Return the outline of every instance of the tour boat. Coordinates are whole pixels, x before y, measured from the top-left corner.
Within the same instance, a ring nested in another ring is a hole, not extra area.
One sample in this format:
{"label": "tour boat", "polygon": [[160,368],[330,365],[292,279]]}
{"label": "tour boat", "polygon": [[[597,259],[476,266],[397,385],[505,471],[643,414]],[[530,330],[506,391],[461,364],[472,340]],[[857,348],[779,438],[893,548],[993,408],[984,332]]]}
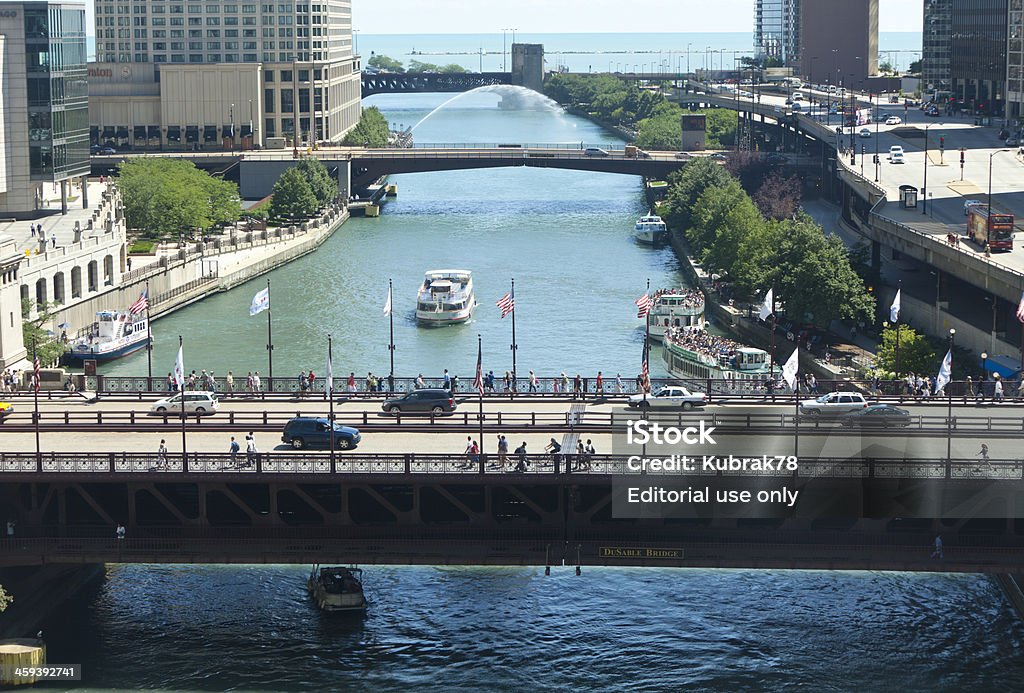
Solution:
{"label": "tour boat", "polygon": [[365,612],[367,605],[362,584],[362,570],[358,568],[340,567],[324,567],[314,564],[307,583],[309,593],[321,610],[329,612]]}
{"label": "tour boat", "polygon": [[667,239],[667,226],[660,216],[654,215],[645,215],[635,223],[634,233],[636,238],[639,242],[653,245],[661,242]]}
{"label": "tour boat", "polygon": [[418,293],[416,312],[416,318],[420,324],[434,326],[464,323],[469,320],[476,305],[471,271],[452,269],[428,271]]}
{"label": "tour boat", "polygon": [[655,292],[651,309],[648,318],[650,322],[649,331],[652,339],[661,340],[665,332],[672,328],[679,328],[686,331],[704,329],[705,322],[704,318],[705,296],[699,289],[662,289]]}
{"label": "tour boat", "polygon": [[81,334],[72,345],[68,357],[75,361],[95,360],[99,362],[110,361],[147,347],[149,338],[146,312],[132,314],[127,311],[101,311],[96,314],[97,321]]}
{"label": "tour boat", "polygon": [[745,346],[728,338],[715,336],[702,329],[694,330],[673,327],[663,334],[663,359],[670,375],[680,379],[743,381],[764,382],[772,376],[769,354],[763,350]]}

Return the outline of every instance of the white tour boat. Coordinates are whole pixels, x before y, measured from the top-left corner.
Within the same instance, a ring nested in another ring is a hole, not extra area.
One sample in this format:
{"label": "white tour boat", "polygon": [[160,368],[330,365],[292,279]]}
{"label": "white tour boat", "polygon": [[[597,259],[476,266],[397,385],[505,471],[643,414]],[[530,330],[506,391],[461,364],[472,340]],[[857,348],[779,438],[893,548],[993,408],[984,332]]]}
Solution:
{"label": "white tour boat", "polygon": [[145,348],[149,342],[147,313],[141,312],[133,315],[127,311],[101,311],[96,314],[97,321],[74,342],[68,355],[71,359],[77,361],[94,360],[101,362],[112,360]]}
{"label": "white tour boat", "polygon": [[634,233],[636,238],[639,242],[652,245],[660,243],[667,239],[667,226],[660,216],[654,215],[645,215],[635,223]]}
{"label": "white tour boat", "polygon": [[476,305],[471,271],[452,269],[428,271],[418,293],[416,311],[416,318],[420,324],[434,326],[464,323],[469,320]]}
{"label": "white tour boat", "polygon": [[746,346],[727,338],[713,335],[704,330],[685,330],[681,328],[672,328],[663,335],[663,356],[666,367],[671,376],[681,379],[747,381],[765,382],[771,375],[770,357],[766,351]]}
{"label": "white tour boat", "polygon": [[322,611],[360,613],[366,611],[367,603],[363,591],[361,569],[345,567],[321,567],[315,564],[313,567],[307,582],[309,594]]}
{"label": "white tour boat", "polygon": [[653,303],[648,318],[650,322],[649,332],[652,339],[661,340],[665,332],[673,328],[679,328],[685,331],[692,330],[703,330],[705,323],[704,315],[705,303],[704,294],[698,289],[660,289],[653,296]]}

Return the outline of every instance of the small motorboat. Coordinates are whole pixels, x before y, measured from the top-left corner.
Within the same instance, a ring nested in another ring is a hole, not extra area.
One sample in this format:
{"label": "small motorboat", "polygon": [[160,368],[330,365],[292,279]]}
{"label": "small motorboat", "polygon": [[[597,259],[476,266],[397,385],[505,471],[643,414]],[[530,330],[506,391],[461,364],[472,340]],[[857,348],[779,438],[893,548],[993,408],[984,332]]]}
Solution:
{"label": "small motorboat", "polygon": [[307,584],[309,593],[321,610],[329,612],[361,613],[366,611],[367,603],[363,592],[362,569],[336,566],[332,567],[320,567],[318,563],[313,565]]}

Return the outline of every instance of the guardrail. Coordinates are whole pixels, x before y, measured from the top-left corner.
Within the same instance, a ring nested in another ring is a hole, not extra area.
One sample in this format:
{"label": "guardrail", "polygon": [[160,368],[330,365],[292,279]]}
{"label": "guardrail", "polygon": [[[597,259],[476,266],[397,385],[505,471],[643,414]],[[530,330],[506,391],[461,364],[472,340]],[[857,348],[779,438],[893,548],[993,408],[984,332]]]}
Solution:
{"label": "guardrail", "polygon": [[[331,475],[395,475],[518,476],[530,478],[549,476],[651,476],[626,455],[579,455],[567,454],[526,456],[485,454],[477,456],[429,454],[366,454],[315,452],[262,452],[247,460],[244,454],[206,453],[169,454],[163,459],[154,453],[96,452],[84,453],[0,453],[0,474],[63,475],[95,474],[128,475],[153,473],[162,476],[223,474],[246,477],[296,475],[323,477]],[[745,471],[742,475],[770,478],[923,479],[969,480],[1024,480],[1024,460],[1004,459],[982,461],[962,459],[943,461],[887,458],[868,459],[828,458],[801,458],[794,472],[781,463],[776,471]],[[734,477],[739,473],[705,465],[701,460],[687,476]]]}

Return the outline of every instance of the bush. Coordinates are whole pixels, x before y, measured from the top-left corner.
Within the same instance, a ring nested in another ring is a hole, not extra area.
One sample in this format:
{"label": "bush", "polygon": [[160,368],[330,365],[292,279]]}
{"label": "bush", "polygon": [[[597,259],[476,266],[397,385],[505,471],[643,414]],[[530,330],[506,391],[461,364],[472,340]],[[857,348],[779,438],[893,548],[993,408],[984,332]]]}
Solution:
{"label": "bush", "polygon": [[152,239],[136,239],[128,249],[128,254],[153,254],[156,241]]}
{"label": "bush", "polygon": [[389,129],[387,120],[376,106],[363,109],[360,119],[356,126],[344,136],[342,144],[350,146],[366,146],[376,148],[386,147],[389,140]]}

